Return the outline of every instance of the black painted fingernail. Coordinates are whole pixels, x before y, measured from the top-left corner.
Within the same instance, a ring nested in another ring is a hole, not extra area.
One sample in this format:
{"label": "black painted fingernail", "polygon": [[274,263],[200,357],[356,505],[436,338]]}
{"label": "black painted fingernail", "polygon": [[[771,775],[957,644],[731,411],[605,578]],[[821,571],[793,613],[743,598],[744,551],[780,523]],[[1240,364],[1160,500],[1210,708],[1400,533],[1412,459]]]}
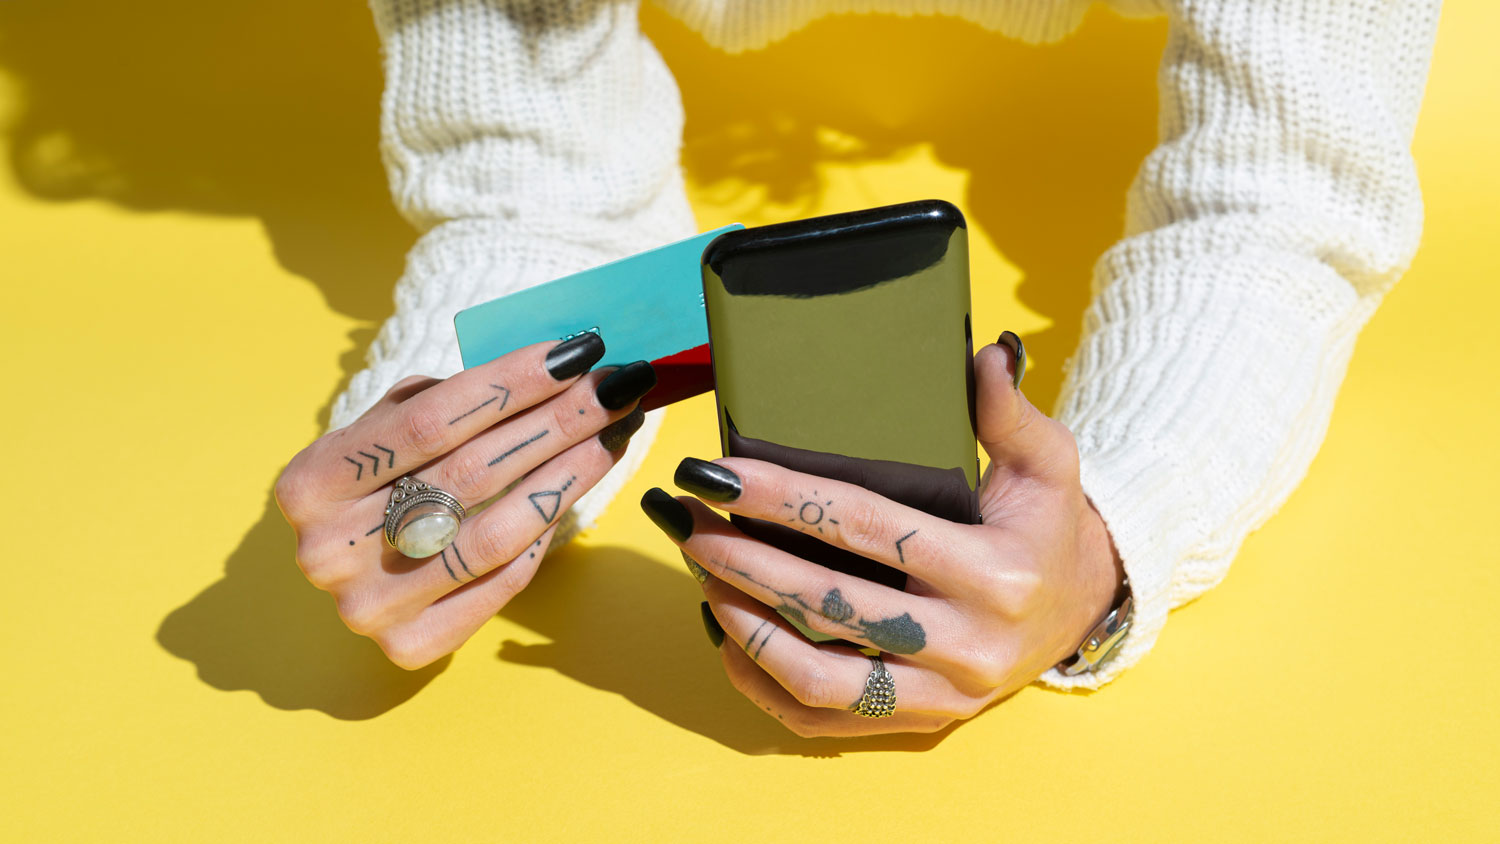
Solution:
{"label": "black painted fingernail", "polygon": [[716,649],[721,647],[725,638],[725,632],[713,614],[707,601],[700,603],[700,609],[705,629],[710,641]]}
{"label": "black painted fingernail", "polygon": [[738,498],[742,492],[742,484],[740,478],[727,468],[711,462],[688,456],[682,460],[676,470],[674,477],[674,483],[681,488],[702,498],[718,502],[730,502]]}
{"label": "black painted fingernail", "polygon": [[639,399],[657,384],[656,372],[649,362],[642,360],[621,367],[602,380],[596,388],[596,398],[603,407],[610,410],[618,410]]}
{"label": "black painted fingernail", "polygon": [[693,520],[691,514],[684,505],[660,488],[652,488],[646,492],[641,500],[642,509],[658,527],[678,542],[686,541],[693,533]]}
{"label": "black painted fingernail", "polygon": [[705,583],[710,574],[690,556],[684,551],[682,551],[682,557],[688,569],[695,579],[701,584]]}
{"label": "black painted fingernail", "polygon": [[557,381],[566,380],[586,372],[601,359],[605,351],[605,344],[600,336],[592,332],[585,332],[560,343],[547,352],[545,364],[550,375]]}
{"label": "black painted fingernail", "polygon": [[1026,354],[1024,345],[1019,336],[1013,332],[1007,330],[1003,332],[997,340],[998,344],[1004,345],[1012,351],[1014,364],[1013,379],[1013,386],[1018,389],[1025,375],[1026,359]]}
{"label": "black painted fingernail", "polygon": [[606,450],[613,452],[619,451],[627,445],[634,433],[638,431],[644,422],[644,412],[640,407],[636,407],[631,413],[611,423],[601,430],[598,436],[599,441]]}

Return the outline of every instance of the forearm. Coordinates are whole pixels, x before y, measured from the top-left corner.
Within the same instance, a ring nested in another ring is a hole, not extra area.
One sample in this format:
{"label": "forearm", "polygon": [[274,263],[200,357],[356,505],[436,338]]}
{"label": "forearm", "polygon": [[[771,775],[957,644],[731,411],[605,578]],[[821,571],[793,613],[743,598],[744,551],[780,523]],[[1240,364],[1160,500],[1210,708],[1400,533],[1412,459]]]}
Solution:
{"label": "forearm", "polygon": [[1153,644],[1169,610],[1220,582],[1245,536],[1274,512],[1299,482],[1320,445],[1357,333],[1409,262],[1421,233],[1421,202],[1409,148],[1437,15],[1437,3],[1387,4],[1356,14],[1334,2],[1171,4],[1172,27],[1162,66],[1161,145],[1145,162],[1131,191],[1126,238],[1100,259],[1080,347],[1071,365],[1057,411],[1079,439],[1083,484],[1111,531],[1136,598],[1135,625],[1115,658],[1098,674],[1066,679],[1051,671],[1042,680],[1059,686],[1100,685],[1139,659]]}
{"label": "forearm", "polygon": [[372,9],[383,44],[386,81],[381,120],[382,151],[397,208],[423,233],[396,288],[397,312],[381,329],[370,354],[371,367],[358,375],[334,406],[330,427],[341,427],[368,407],[397,379],[414,371],[444,378],[461,368],[450,319],[461,308],[690,234],[694,229],[678,162],[682,122],[680,99],[669,71],[638,27],[636,3],[555,4],[533,0],[522,2],[373,0]]}

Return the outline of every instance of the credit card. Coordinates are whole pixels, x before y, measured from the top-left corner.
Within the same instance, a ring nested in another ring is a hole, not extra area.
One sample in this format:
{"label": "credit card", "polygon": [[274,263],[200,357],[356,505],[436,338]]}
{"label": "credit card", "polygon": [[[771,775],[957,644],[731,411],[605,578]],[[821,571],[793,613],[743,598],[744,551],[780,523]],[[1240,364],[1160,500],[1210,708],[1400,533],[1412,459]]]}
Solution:
{"label": "credit card", "polygon": [[717,235],[745,227],[736,223],[494,299],[457,312],[454,322],[464,368],[473,368],[526,345],[551,340],[562,340],[590,330],[605,340],[606,352],[599,365],[621,365],[642,359],[654,363],[659,384],[640,401],[647,411],[707,391],[713,387],[700,263],[703,250]]}

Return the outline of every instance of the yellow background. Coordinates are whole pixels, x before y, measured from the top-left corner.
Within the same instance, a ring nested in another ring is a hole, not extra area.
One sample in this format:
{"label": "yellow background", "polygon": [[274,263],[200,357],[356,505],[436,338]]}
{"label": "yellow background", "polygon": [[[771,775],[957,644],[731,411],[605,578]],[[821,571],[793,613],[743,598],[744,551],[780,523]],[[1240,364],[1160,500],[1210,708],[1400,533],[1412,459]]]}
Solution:
{"label": "yellow background", "polygon": [[[1496,4],[1455,1],[1445,12],[1415,148],[1429,208],[1422,252],[1361,339],[1326,442],[1306,481],[1274,520],[1247,542],[1226,583],[1172,617],[1153,654],[1093,696],[1032,690],[943,736],[841,741],[795,739],[729,687],[699,625],[697,586],[632,502],[685,455],[714,453],[713,404],[702,398],[672,409],[646,466],[593,532],[547,561],[533,585],[448,661],[408,675],[339,625],[328,597],[302,582],[269,490],[286,458],[314,436],[383,317],[412,234],[390,208],[377,155],[378,44],[361,5],[242,0],[0,3],[0,278],[4,278],[6,538],[0,835],[10,840],[790,840],[1495,841],[1499,606],[1495,542],[1500,186]],[[700,225],[748,224],[929,196],[954,200],[971,219],[978,337],[1019,330],[1035,362],[1025,386],[1038,404],[1050,405],[1077,333],[1090,263],[1120,230],[1124,189],[1154,139],[1154,72],[1166,27],[1097,13],[1063,45],[1027,48],[953,19],[829,18],[765,51],[730,58],[650,8],[642,18],[686,89],[685,161]]]}

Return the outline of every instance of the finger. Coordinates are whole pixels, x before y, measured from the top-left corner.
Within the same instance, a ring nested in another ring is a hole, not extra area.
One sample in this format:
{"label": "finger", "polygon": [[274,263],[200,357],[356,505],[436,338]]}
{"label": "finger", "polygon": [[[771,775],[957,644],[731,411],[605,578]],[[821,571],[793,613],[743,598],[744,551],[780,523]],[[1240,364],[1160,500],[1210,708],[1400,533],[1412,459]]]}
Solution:
{"label": "finger", "polygon": [[[607,427],[626,418],[636,409],[638,399],[656,384],[651,364],[641,361],[620,368],[588,374],[560,394],[491,428],[429,465],[413,472],[414,476],[455,496],[466,507],[476,506],[494,497],[517,479],[573,445],[600,434]],[[383,513],[388,491],[383,488],[370,495],[367,511]]]}
{"label": "finger", "polygon": [[788,614],[811,629],[889,653],[910,655],[924,663],[944,663],[951,658],[947,647],[931,647],[930,637],[947,632],[940,618],[946,611],[943,602],[914,595],[813,564],[743,534],[729,522],[693,498],[685,504],[656,488],[643,497],[642,508],[683,550],[714,576],[762,603]]}
{"label": "finger", "polygon": [[[710,579],[703,588],[715,618],[730,639],[801,704],[807,707],[848,710],[856,706],[865,692],[866,681],[872,670],[871,659],[852,647],[813,644],[776,613],[725,584]],[[955,718],[969,718],[988,703],[989,695],[979,688],[964,692],[943,675],[893,656],[883,661],[897,689],[897,711],[925,713]]]}
{"label": "finger", "polygon": [[942,587],[952,588],[962,585],[951,561],[984,556],[975,535],[965,527],[891,500],[858,486],[790,470],[772,463],[742,458],[723,458],[711,462],[689,457],[680,462],[674,477],[676,485],[707,500],[711,506],[733,513],[781,524]]}
{"label": "finger", "polygon": [[410,574],[423,601],[430,602],[518,558],[540,553],[544,547],[539,540],[586,491],[594,486],[623,454],[623,449],[611,452],[595,437],[578,444],[543,464],[491,505],[462,523],[456,541],[436,557],[414,562]]}
{"label": "finger", "polygon": [[978,438],[997,470],[1026,475],[1065,475],[1071,471],[1076,479],[1077,451],[1072,436],[1066,427],[1037,410],[1018,388],[1017,365],[1024,367],[1025,355],[1019,338],[1007,331],[1001,338],[1003,343],[986,346],[975,356],[975,368]]}
{"label": "finger", "polygon": [[764,711],[777,718],[793,732],[802,737],[846,737],[907,732],[928,733],[943,729],[953,720],[945,716],[899,711],[889,717],[876,719],[856,715],[851,711],[811,707],[804,705],[737,647],[724,647],[719,650],[726,674],[734,687]]}
{"label": "finger", "polygon": [[601,358],[605,348],[599,336],[587,333],[560,343],[544,343],[525,347],[421,390],[403,401],[392,401],[384,412],[367,414],[349,426],[325,437],[311,452],[317,470],[311,482],[326,500],[359,498],[460,445],[497,422],[522,411],[563,390]]}
{"label": "finger", "polygon": [[508,563],[492,570],[442,596],[410,621],[397,625],[377,640],[393,662],[407,669],[419,668],[459,648],[531,581],[538,569],[556,531],[555,524],[525,550]]}

